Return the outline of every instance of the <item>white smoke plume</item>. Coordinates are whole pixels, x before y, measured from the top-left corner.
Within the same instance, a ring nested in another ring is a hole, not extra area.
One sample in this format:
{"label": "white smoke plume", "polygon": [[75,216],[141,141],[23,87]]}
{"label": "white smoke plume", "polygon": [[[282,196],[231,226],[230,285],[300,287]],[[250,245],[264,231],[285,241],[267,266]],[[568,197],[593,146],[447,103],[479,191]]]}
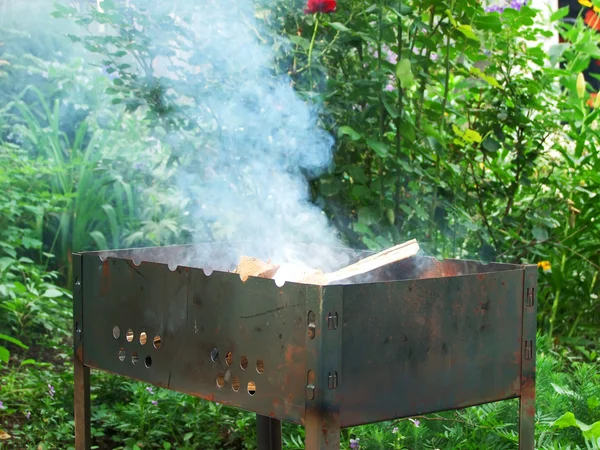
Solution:
{"label": "white smoke plume", "polygon": [[[193,64],[208,83],[194,87],[196,102],[194,116],[206,129],[205,139],[196,146],[197,165],[181,168],[180,187],[192,197],[194,207],[190,212],[194,222],[204,224],[204,231],[195,236],[198,241],[217,240],[244,242],[243,251],[253,256],[272,259],[276,263],[290,263],[331,271],[346,262],[337,251],[325,248],[342,246],[335,231],[330,225],[324,213],[311,203],[307,178],[317,176],[331,165],[333,137],[318,127],[316,107],[299,98],[287,74],[273,75],[274,52],[264,38],[271,31],[261,26],[255,18],[255,4],[250,0],[207,0],[200,2],[180,1],[171,4],[172,14],[186,21],[196,55]],[[310,250],[297,243],[312,244]]]}

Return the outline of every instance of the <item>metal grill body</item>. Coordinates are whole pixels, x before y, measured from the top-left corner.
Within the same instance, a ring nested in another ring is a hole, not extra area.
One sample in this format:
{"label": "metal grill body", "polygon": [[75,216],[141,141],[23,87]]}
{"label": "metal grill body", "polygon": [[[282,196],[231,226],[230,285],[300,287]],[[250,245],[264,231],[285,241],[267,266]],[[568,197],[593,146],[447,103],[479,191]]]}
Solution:
{"label": "metal grill body", "polygon": [[349,280],[344,284],[320,286],[286,282],[281,288],[272,280],[252,277],[244,282],[231,272],[240,253],[219,245],[194,245],[75,254],[74,259],[75,407],[76,449],[90,449],[89,368],[99,369],[258,414],[258,449],[281,449],[281,420],[303,425],[306,429],[306,449],[340,449],[340,428],[442,411],[520,397],[520,449],[534,449],[536,267],[415,257],[362,279]]}

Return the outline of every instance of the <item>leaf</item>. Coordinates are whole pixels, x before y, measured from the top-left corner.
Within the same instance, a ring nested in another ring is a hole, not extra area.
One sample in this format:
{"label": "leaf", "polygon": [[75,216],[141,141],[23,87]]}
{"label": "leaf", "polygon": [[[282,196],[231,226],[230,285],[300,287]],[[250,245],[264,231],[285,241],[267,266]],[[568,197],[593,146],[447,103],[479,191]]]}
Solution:
{"label": "leaf", "polygon": [[38,365],[38,363],[33,359],[26,359],[20,363],[20,366],[31,365]]}
{"label": "leaf", "polygon": [[383,158],[387,156],[388,154],[388,146],[385,144],[381,142],[371,139],[367,139],[367,144],[379,157]]}
{"label": "leaf", "polygon": [[2,430],[0,430],[0,440],[6,440],[11,438],[11,435]]}
{"label": "leaf", "polygon": [[385,97],[380,98],[383,102],[385,108],[392,118],[395,119],[399,116],[399,112],[395,106],[390,104]]}
{"label": "leaf", "polygon": [[34,238],[30,238],[26,236],[24,236],[21,241],[22,241],[23,246],[27,249],[38,249],[42,247],[42,242],[39,240]]}
{"label": "leaf", "polygon": [[568,396],[573,398],[580,399],[581,397],[579,394],[569,389],[565,388],[562,387],[554,383],[550,383],[553,388],[558,394]]}
{"label": "leaf", "polygon": [[482,136],[477,131],[469,129],[467,129],[463,135],[463,138],[468,141],[471,142],[481,143],[482,141]]}
{"label": "leaf", "polygon": [[393,209],[390,208],[386,210],[386,216],[391,226],[392,225],[395,223],[395,213]]}
{"label": "leaf", "polygon": [[373,208],[369,207],[363,207],[358,210],[358,221],[363,224],[367,226],[374,224],[379,220],[380,216],[377,210]]}
{"label": "leaf", "polygon": [[474,32],[471,26],[469,25],[463,25],[459,25],[459,26],[455,28],[459,31],[469,39],[477,41],[479,41],[478,37]]}
{"label": "leaf", "polygon": [[18,346],[22,348],[27,350],[29,348],[19,340],[15,338],[0,333],[0,340],[3,340],[9,342]]}
{"label": "leaf", "polygon": [[396,75],[401,84],[402,88],[408,88],[413,85],[414,80],[414,76],[411,67],[411,63],[409,59],[403,59],[398,62],[396,68]]}
{"label": "leaf", "polygon": [[52,288],[48,289],[47,289],[42,296],[42,297],[53,298],[62,297],[63,295],[64,294],[60,291],[56,289]]}
{"label": "leaf", "polygon": [[4,257],[0,258],[0,273],[5,271],[9,266],[17,262],[16,261],[14,258],[7,257]]}
{"label": "leaf", "polygon": [[185,442],[189,441],[193,436],[194,434],[193,432],[189,432],[185,434],[183,438],[184,442]]}
{"label": "leaf", "polygon": [[445,12],[451,23],[455,28],[457,25],[457,23],[453,16],[451,11],[450,10],[446,10]]}
{"label": "leaf", "polygon": [[348,174],[352,177],[353,181],[357,183],[363,184],[367,184],[368,183],[368,179],[364,172],[363,168],[359,166],[348,166],[347,169]]}
{"label": "leaf", "polygon": [[332,22],[334,23],[330,23],[330,26],[338,31],[345,32],[351,32],[351,30],[349,29],[344,25],[338,22]]}
{"label": "leaf", "polygon": [[476,28],[480,30],[487,30],[492,31],[497,33],[502,30],[502,23],[499,16],[495,14],[486,14],[477,16],[474,20],[473,23]]}
{"label": "leaf", "polygon": [[547,241],[548,237],[548,233],[546,229],[538,227],[533,227],[532,232],[533,237],[539,242]]}
{"label": "leaf", "polygon": [[591,425],[588,425],[576,419],[572,412],[567,412],[553,423],[553,426],[560,428],[574,427],[579,428],[582,432],[584,438],[597,440],[596,439],[600,438],[600,421],[596,422]]}
{"label": "leaf", "polygon": [[293,43],[300,46],[301,47],[305,50],[308,50],[310,46],[310,41],[300,36],[295,35],[291,35],[290,37],[289,35],[289,40]]}
{"label": "leaf", "polygon": [[489,137],[488,137],[482,142],[482,147],[486,150],[490,152],[494,152],[498,151],[501,147],[500,143],[496,141],[496,140]]}
{"label": "leaf", "polygon": [[91,232],[90,231],[90,235],[96,244],[96,245],[99,250],[103,250],[108,249],[108,245],[105,237],[102,232],[96,230]]}
{"label": "leaf", "polygon": [[10,353],[9,352],[5,347],[1,346],[0,347],[0,361],[2,361],[6,363],[8,363],[10,357]]}
{"label": "leaf", "polygon": [[565,7],[560,8],[551,15],[550,20],[552,22],[561,20],[569,14],[569,6],[565,6]]}
{"label": "leaf", "polygon": [[349,126],[343,125],[345,126],[341,126],[338,130],[338,137],[340,137],[344,135],[348,135],[351,140],[355,141],[361,138],[363,136],[362,135]]}

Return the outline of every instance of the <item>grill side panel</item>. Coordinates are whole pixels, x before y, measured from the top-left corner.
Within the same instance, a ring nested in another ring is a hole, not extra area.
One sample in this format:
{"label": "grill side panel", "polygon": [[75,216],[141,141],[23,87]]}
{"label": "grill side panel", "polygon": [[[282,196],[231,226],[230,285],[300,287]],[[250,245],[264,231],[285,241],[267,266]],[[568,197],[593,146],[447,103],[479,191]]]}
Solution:
{"label": "grill side panel", "polygon": [[83,255],[83,311],[85,328],[82,332],[85,351],[84,363],[88,366],[228,405],[301,424],[305,406],[305,380],[306,292],[310,287],[290,283],[278,288],[272,280],[251,278],[244,283],[234,274],[215,272],[209,276],[199,269],[179,267],[172,272],[165,264],[143,263],[136,267],[131,260],[110,258],[102,262],[96,255]]}
{"label": "grill side panel", "polygon": [[520,396],[520,378],[523,269],[484,274],[350,286],[344,286],[343,311],[342,391],[341,426],[346,427],[468,406]]}

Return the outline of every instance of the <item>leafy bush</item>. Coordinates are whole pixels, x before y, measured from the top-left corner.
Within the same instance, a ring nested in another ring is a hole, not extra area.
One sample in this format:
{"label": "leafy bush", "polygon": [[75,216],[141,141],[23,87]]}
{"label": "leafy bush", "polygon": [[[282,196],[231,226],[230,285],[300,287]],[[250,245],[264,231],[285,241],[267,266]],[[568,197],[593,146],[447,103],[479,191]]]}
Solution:
{"label": "leafy bush", "polygon": [[[256,449],[255,420],[253,415],[209,402],[105,373],[92,371],[92,426],[94,443],[102,448],[127,449],[155,447],[160,448],[204,449],[209,448]],[[0,370],[4,381],[0,393],[4,408],[0,413],[0,427],[4,426],[3,419],[10,418],[12,426],[8,431],[13,437],[14,447],[69,448],[73,441],[73,395],[71,362],[64,356],[56,355],[51,364],[27,361]],[[357,440],[364,449],[389,448],[393,449],[426,448],[453,449],[516,448],[518,400],[510,400],[456,411],[434,414],[344,430],[342,448],[350,448],[351,439]],[[572,363],[546,348],[546,339],[539,339],[536,429],[536,449],[586,448],[583,433],[576,428],[562,428],[562,423],[568,423],[570,413],[583,423],[591,424],[600,420],[600,372],[597,365],[586,363]],[[284,424],[284,448],[289,449],[303,449],[304,430],[300,426]],[[595,430],[597,440],[600,436]]]}
{"label": "leafy bush", "polygon": [[[538,264],[540,268],[536,436],[537,448],[598,448],[600,414],[598,331],[600,324],[598,274],[600,159],[598,155],[600,96],[593,97],[581,73],[599,53],[600,36],[580,21],[563,23],[567,10],[554,11],[549,23],[566,41],[552,45],[539,41],[550,34],[537,10],[515,1],[511,7],[486,9],[478,2],[463,0],[382,2],[342,1],[334,14],[304,15],[299,1],[257,6],[257,18],[278,33],[258,36],[276,52],[272,73],[288,73],[299,96],[321,105],[320,125],[337,137],[333,168],[310,185],[315,203],[324,209],[350,246],[379,249],[415,236],[430,255]],[[0,69],[0,220],[0,425],[17,447],[69,448],[73,441],[71,364],[69,360],[71,251],[187,242],[202,224],[193,223],[183,212],[194,200],[179,189],[177,167],[202,159],[194,144],[216,131],[190,125],[190,106],[203,104],[192,85],[204,83],[218,90],[225,84],[185,65],[172,68],[175,78],[155,76],[144,69],[179,52],[189,52],[191,65],[202,61],[201,49],[185,44],[186,29],[169,15],[169,7],[144,12],[128,2],[103,1],[104,13],[95,8],[57,6],[54,13],[77,47],[78,57],[67,57],[65,39],[42,29],[35,31],[55,38],[22,42],[25,30],[4,30]],[[93,372],[93,439],[100,448],[254,448],[254,416],[126,379]],[[344,448],[514,448],[517,440],[517,401],[505,402],[344,430]],[[303,429],[285,424],[285,448],[303,448]],[[149,36],[165,36],[164,45],[153,47]]]}
{"label": "leafy bush", "polygon": [[[278,33],[261,36],[276,52],[273,73],[289,73],[299,95],[324,105],[320,124],[338,137],[333,169],[313,183],[314,200],[324,209],[350,245],[379,249],[415,236],[428,253],[443,258],[449,257],[543,264],[540,295],[540,325],[551,337],[557,334],[567,340],[579,335],[579,345],[587,346],[600,319],[597,281],[600,264],[596,250],[599,229],[596,223],[600,160],[598,156],[598,109],[580,74],[599,53],[597,46],[600,37],[580,20],[573,24],[562,23],[566,8],[552,14],[550,26],[566,40],[549,47],[544,40],[553,34],[538,12],[518,1],[512,7],[484,9],[482,5],[468,0],[415,2],[405,1],[397,5],[356,0],[339,4],[335,14],[304,15],[301,8],[282,3],[268,9],[259,4],[257,16]],[[106,36],[89,33],[70,36],[103,61],[114,80],[106,92],[129,111],[142,111],[153,129],[177,129],[185,139],[207,139],[205,129],[189,130],[190,111],[203,103],[189,86],[198,84],[222,89],[203,72],[182,64],[169,66],[170,77],[156,76],[146,69],[161,60],[183,54],[189,55],[190,64],[201,64],[201,50],[184,44],[186,18],[174,18],[161,9],[134,9],[131,5],[105,0],[103,14],[92,8],[81,12],[69,7],[57,9],[56,17],[69,18],[89,31],[92,24],[123,32]],[[196,156],[187,142],[171,145],[172,158],[188,161]],[[153,39],[161,35],[182,37],[155,48]],[[136,28],[136,19],[145,26],[143,35]],[[136,36],[136,46],[129,45],[130,36]]]}

